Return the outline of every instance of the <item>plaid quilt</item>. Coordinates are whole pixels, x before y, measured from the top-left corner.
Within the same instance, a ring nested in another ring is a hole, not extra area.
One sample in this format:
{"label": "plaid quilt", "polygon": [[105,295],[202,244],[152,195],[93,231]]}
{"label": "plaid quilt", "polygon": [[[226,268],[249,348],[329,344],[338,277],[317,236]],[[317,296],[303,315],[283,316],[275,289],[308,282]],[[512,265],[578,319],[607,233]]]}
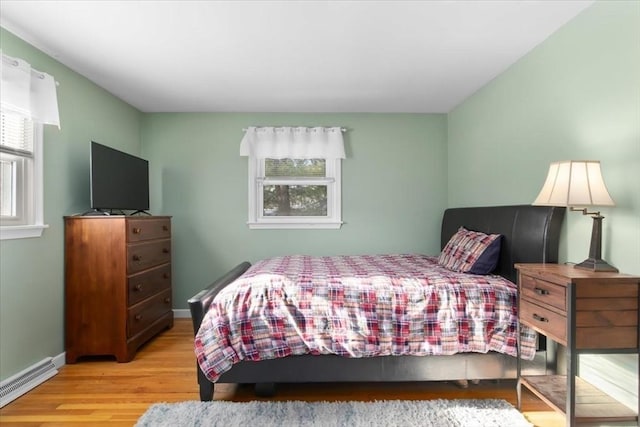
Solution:
{"label": "plaid quilt", "polygon": [[[216,296],[204,318],[195,339],[195,353],[202,370],[211,381],[215,381],[234,364],[242,360],[256,361],[303,354],[334,354],[352,358],[394,355],[448,355],[464,352],[500,352],[513,356],[517,354],[517,322],[516,285],[499,276],[480,276],[453,272],[438,265],[438,258],[415,254],[393,255],[322,257],[286,256],[258,261],[242,276],[225,288]],[[535,353],[536,339],[534,331],[522,326],[522,358],[532,359]]]}

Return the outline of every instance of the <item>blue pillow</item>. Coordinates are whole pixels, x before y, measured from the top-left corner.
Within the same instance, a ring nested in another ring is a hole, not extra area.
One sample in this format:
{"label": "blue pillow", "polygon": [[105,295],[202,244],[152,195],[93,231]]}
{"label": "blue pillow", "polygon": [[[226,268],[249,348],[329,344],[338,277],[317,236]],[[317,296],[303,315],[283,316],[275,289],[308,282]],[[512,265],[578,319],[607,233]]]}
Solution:
{"label": "blue pillow", "polygon": [[468,272],[473,274],[482,275],[490,274],[496,269],[500,256],[502,236],[500,236],[490,243],[490,244],[479,257]]}

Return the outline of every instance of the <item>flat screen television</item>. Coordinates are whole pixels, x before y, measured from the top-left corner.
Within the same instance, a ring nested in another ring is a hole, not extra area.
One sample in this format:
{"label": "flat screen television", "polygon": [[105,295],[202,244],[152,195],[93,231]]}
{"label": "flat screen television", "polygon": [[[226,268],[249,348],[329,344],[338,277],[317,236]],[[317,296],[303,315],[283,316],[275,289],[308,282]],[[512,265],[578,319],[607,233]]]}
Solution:
{"label": "flat screen television", "polygon": [[149,210],[149,176],[148,161],[101,144],[92,141],[90,152],[90,170],[91,208],[99,211],[114,210],[124,210],[145,211]]}

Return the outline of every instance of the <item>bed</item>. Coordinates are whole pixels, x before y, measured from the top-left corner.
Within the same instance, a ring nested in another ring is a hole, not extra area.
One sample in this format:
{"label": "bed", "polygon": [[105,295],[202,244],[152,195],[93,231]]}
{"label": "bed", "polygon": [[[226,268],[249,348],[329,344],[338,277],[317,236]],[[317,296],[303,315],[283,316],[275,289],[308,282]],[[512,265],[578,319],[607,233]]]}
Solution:
{"label": "bed", "polygon": [[[213,374],[201,347],[203,335],[211,340],[208,330],[201,331],[201,326],[211,324],[205,316],[209,309],[228,293],[232,282],[234,287],[247,281],[254,270],[249,262],[242,262],[189,300],[198,360],[196,367],[201,401],[212,400],[215,383],[241,383],[256,384],[256,393],[263,395],[273,394],[276,383],[426,381],[451,380],[472,380],[516,378],[516,360],[513,351],[494,351],[491,347],[459,352],[455,349],[441,352],[443,346],[422,348],[423,357],[397,350],[397,346],[387,346],[382,354],[372,353],[362,358],[362,348],[350,355],[350,350],[327,355],[316,345],[308,355],[289,351],[265,360],[236,360]],[[444,212],[441,229],[441,248],[446,249],[452,237],[464,230],[500,236],[500,249],[497,256],[497,265],[489,277],[495,275],[497,280],[507,279],[513,285],[516,281],[515,263],[557,263],[560,230],[565,212],[565,208],[517,205],[511,206],[452,208]],[[553,364],[555,355],[544,343],[536,341],[530,360],[524,364],[525,371],[543,372],[547,366]],[[403,255],[399,258],[389,258],[390,263],[414,261],[414,256],[421,263],[434,263],[438,258],[427,260],[417,255]],[[277,260],[279,264],[293,260],[302,263],[309,262],[307,258],[286,258]],[[244,344],[255,345],[250,332],[240,334],[248,340]],[[516,328],[520,341],[531,341]],[[363,258],[355,258],[360,263]],[[224,328],[217,324],[218,330]]]}

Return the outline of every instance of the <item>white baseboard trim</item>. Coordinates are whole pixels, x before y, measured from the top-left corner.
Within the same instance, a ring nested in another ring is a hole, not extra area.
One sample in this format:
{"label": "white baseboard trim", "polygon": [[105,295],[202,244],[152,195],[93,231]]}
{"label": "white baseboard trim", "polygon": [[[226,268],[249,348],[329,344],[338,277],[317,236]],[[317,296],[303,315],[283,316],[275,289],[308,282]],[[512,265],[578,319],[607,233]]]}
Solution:
{"label": "white baseboard trim", "polygon": [[66,364],[66,352],[63,352],[58,355],[53,357],[53,362],[56,368],[59,369]]}
{"label": "white baseboard trim", "polygon": [[58,369],[65,364],[65,353],[61,353],[60,355],[46,358],[39,362],[8,378],[0,383],[0,408],[5,406],[9,403],[33,389],[58,373]]}
{"label": "white baseboard trim", "polygon": [[190,310],[188,309],[173,309],[174,314],[174,318],[191,318]]}
{"label": "white baseboard trim", "polygon": [[638,356],[631,354],[581,354],[579,360],[580,377],[589,382],[633,410],[638,412],[638,389],[639,385],[638,366]]}

